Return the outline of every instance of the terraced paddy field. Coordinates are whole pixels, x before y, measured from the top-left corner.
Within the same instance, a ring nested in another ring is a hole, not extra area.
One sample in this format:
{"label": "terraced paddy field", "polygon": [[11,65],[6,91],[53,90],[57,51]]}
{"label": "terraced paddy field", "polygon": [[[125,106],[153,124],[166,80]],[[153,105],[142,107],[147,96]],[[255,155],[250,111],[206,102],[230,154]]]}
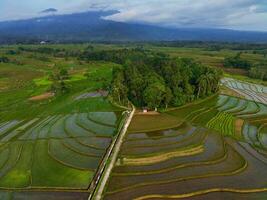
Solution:
{"label": "terraced paddy field", "polygon": [[261,153],[266,154],[267,144],[266,146],[267,129],[266,131],[267,113],[267,105],[262,103],[245,99],[230,96],[222,95],[214,96],[206,100],[170,111],[168,113],[177,117],[182,120],[189,121],[194,124],[204,126],[211,129],[221,133],[225,136],[230,136],[236,139],[247,142],[257,149]]}
{"label": "terraced paddy field", "polygon": [[267,87],[265,86],[250,83],[237,80],[230,78],[225,78],[222,80],[222,84],[232,90],[238,93],[243,96],[247,99],[262,103],[267,104]]}
{"label": "terraced paddy field", "polygon": [[121,119],[121,112],[91,112],[87,113],[77,113],[65,115],[59,115],[49,116],[45,118],[37,118],[30,120],[17,120],[1,123],[0,128],[0,188],[1,199],[8,199],[12,197],[16,199],[47,199],[87,199],[90,192],[89,187],[102,160],[112,140],[117,133],[118,125]]}
{"label": "terraced paddy field", "polygon": [[[267,166],[267,105],[263,102],[248,98],[223,95],[215,95],[206,99],[175,109],[170,110],[158,116],[160,118],[172,119],[173,123],[169,124],[159,119],[153,128],[147,117],[145,122],[137,115],[133,120],[122,148],[105,193],[104,199],[134,199],[138,200],[149,199],[254,199],[261,200],[267,198],[267,178],[266,174]],[[161,122],[166,129],[158,128]]]}
{"label": "terraced paddy field", "polygon": [[[104,198],[109,200],[116,199],[135,199],[139,200],[148,199],[256,199],[263,199],[267,193],[267,178],[266,174],[267,166],[266,158],[248,143],[236,140],[218,133],[212,128],[205,128],[195,123],[184,122],[179,124],[175,127],[163,130],[143,131],[128,132],[123,144],[120,154],[109,181]],[[219,97],[220,101],[225,101],[226,97]],[[138,123],[135,118],[132,123]]]}

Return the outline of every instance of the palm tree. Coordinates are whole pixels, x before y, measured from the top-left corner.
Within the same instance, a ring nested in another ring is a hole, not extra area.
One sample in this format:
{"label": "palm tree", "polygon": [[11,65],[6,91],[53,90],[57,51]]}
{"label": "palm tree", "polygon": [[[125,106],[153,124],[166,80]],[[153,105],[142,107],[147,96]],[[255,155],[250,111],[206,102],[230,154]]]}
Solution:
{"label": "palm tree", "polygon": [[207,73],[200,76],[197,82],[198,82],[198,92],[197,97],[198,99],[201,93],[205,95],[217,90],[218,88],[219,77],[216,73],[207,71]]}
{"label": "palm tree", "polygon": [[209,82],[207,89],[207,91],[205,92],[209,93],[216,90],[215,88],[217,88],[218,82],[216,78],[216,77],[215,73],[209,72],[206,74],[208,80],[208,84]]}
{"label": "palm tree", "polygon": [[207,87],[209,84],[209,76],[208,78],[207,74],[202,74],[204,75],[201,75],[197,81],[198,83],[198,90],[197,97],[198,99],[202,90],[202,92],[205,91],[204,93],[206,92],[207,88]]}

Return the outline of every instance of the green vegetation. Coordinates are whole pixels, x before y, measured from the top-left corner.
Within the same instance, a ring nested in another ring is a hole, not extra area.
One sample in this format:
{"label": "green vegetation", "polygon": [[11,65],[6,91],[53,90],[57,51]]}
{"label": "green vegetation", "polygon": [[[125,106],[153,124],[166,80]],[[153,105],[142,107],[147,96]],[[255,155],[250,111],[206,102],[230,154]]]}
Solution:
{"label": "green vegetation", "polygon": [[[95,122],[99,120],[98,113],[88,113],[93,121],[86,117],[86,114],[79,114],[67,116],[60,116],[54,117],[53,123],[47,123],[52,119],[38,119],[30,123],[26,121],[22,122],[14,128],[9,128],[1,138],[1,143],[6,145],[1,148],[1,159],[3,160],[1,174],[1,183],[0,187],[11,188],[24,188],[31,187],[36,188],[40,187],[47,188],[51,188],[56,187],[61,188],[86,189],[93,177],[94,173],[98,166],[107,149],[112,138],[112,134],[115,134],[118,121],[115,113],[106,113],[109,117],[105,117],[105,113],[102,112],[102,118],[105,118],[105,123],[109,124],[108,126]],[[100,144],[104,144],[100,150],[95,150],[95,147],[88,145],[80,140],[94,140],[94,145]],[[78,122],[82,117],[84,126],[90,127],[90,131],[80,126]],[[66,123],[69,118],[74,122],[68,121],[68,126]],[[77,133],[77,126],[80,130]]]}
{"label": "green vegetation", "polygon": [[[166,123],[164,119],[157,121],[154,125],[156,129],[150,129],[149,115],[137,115],[133,120],[116,165],[111,176],[105,195],[105,199],[124,199],[124,197],[136,199],[164,198],[182,198],[185,194],[189,197],[204,198],[210,195],[208,191],[215,187],[220,188],[239,188],[236,192],[236,198],[242,198],[240,191],[247,191],[251,193],[249,197],[260,196],[265,190],[265,185],[260,181],[251,182],[247,178],[252,178],[258,174],[262,174],[258,169],[266,169],[266,135],[266,111],[267,105],[246,99],[223,95],[214,95],[203,100],[199,100],[187,105],[175,109],[171,109],[162,115],[168,121],[170,114],[175,118],[181,122],[175,127],[167,127],[163,130],[159,127],[164,127]],[[236,84],[243,88],[239,90],[254,91],[263,96],[266,92],[263,86],[246,83],[239,84],[237,80],[231,80]],[[221,196],[221,192],[212,194],[214,198]],[[244,180],[240,186],[238,180]],[[256,193],[253,188],[259,188]],[[250,176],[243,176],[249,172]],[[227,138],[226,137],[236,138],[235,140]],[[189,188],[185,183],[191,184]],[[183,151],[188,151],[185,156]],[[240,139],[242,143],[235,141]],[[248,142],[251,146],[247,145]]]}
{"label": "green vegetation", "polygon": [[251,64],[247,61],[241,58],[241,53],[238,53],[236,56],[232,57],[225,58],[224,62],[224,66],[226,67],[239,68],[247,70],[251,68]]}
{"label": "green vegetation", "polygon": [[[238,68],[243,69],[249,72],[249,74],[248,72],[249,77],[266,81],[267,79],[267,63],[266,59],[263,60],[259,62],[255,62],[252,64],[248,61],[243,58],[241,58],[241,52],[238,52],[236,56],[232,57],[229,57],[225,58],[224,63],[224,67],[231,68]],[[264,53],[264,58],[266,58],[266,56]]]}
{"label": "green vegetation", "polygon": [[[267,101],[264,75],[260,74],[260,79],[250,79],[244,74],[258,78],[258,73],[262,73],[260,66],[264,67],[266,56],[263,45],[233,44],[169,43],[105,44],[34,45],[4,46],[0,48],[0,190],[0,198],[30,197],[29,192],[33,195],[48,195],[50,199],[73,199],[87,199],[89,185],[95,180],[97,171],[108,148],[117,132],[123,126],[121,114],[123,109],[114,105],[128,106],[128,99],[139,107],[158,108],[158,112],[143,113],[138,110],[130,126],[105,194],[105,199],[118,199],[133,198],[146,199],[159,194],[158,198],[181,198],[180,194],[203,195],[212,188],[232,188],[252,192],[256,187],[261,192],[265,185],[267,139],[266,134]],[[239,192],[235,193],[237,199],[248,196]],[[220,69],[228,72],[219,84],[222,74]],[[215,190],[210,198],[219,198]],[[220,94],[220,85],[225,93]],[[257,194],[251,193],[252,199]]]}
{"label": "green vegetation", "polygon": [[[113,74],[113,81],[111,91],[113,99],[120,103],[125,103],[127,98],[136,105],[140,107],[148,106],[150,109],[162,107],[166,108],[169,106],[180,106],[197,99],[206,97],[218,91],[218,86],[220,78],[222,74],[221,72],[215,69],[201,65],[189,59],[172,59],[165,55],[159,54],[153,55],[144,53],[136,61],[134,56],[131,60],[126,61],[123,68],[116,69]],[[113,52],[114,56],[120,55],[120,51]],[[137,49],[133,54],[133,55],[142,53]]]}
{"label": "green vegetation", "polygon": [[[105,95],[94,96],[93,94],[102,92],[107,94],[108,86],[111,82],[113,67],[117,67],[117,64],[103,61],[93,61],[87,62],[79,60],[74,54],[62,54],[64,50],[51,47],[25,46],[8,46],[0,49],[0,154],[0,189],[10,190],[11,197],[19,189],[25,190],[20,194],[23,198],[28,196],[26,191],[37,190],[48,194],[54,191],[68,191],[86,192],[88,197],[88,189],[108,148],[117,132],[117,128],[120,122],[122,109],[113,105]],[[5,192],[0,192],[1,195],[5,196]],[[57,199],[55,195],[52,199]]]}

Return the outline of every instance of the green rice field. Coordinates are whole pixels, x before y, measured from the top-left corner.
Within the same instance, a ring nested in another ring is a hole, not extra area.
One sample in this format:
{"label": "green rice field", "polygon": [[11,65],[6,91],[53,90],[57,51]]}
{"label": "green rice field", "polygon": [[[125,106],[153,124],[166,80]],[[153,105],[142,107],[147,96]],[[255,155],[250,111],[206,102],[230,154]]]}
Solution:
{"label": "green rice field", "polygon": [[23,189],[29,190],[33,189],[48,190],[82,190],[87,191],[92,180],[111,142],[113,137],[116,133],[120,113],[110,112],[91,112],[89,113],[80,113],[65,115],[50,116],[46,118],[37,118],[32,120],[4,122],[1,126],[0,153],[0,189],[12,189],[16,190]]}
{"label": "green rice field", "polygon": [[[112,104],[107,97],[97,95],[99,90],[104,90],[104,86],[111,81],[113,68],[116,64],[105,62],[94,62],[90,63],[82,62],[73,56],[68,59],[58,57],[51,54],[44,54],[32,52],[19,51],[17,46],[0,48],[0,55],[5,55],[10,59],[10,63],[0,63],[0,199],[50,199],[54,200],[61,199],[87,199],[90,193],[90,185],[96,180],[96,174],[111,143],[117,134],[119,125],[121,121],[123,109]],[[56,95],[52,97],[33,101],[29,98],[44,94],[48,91],[52,83],[48,78],[49,73],[56,71],[59,67],[68,70],[70,78],[66,82],[69,92],[65,94]],[[17,51],[17,55],[6,55],[9,50]],[[90,74],[90,79],[86,77],[85,73]]]}

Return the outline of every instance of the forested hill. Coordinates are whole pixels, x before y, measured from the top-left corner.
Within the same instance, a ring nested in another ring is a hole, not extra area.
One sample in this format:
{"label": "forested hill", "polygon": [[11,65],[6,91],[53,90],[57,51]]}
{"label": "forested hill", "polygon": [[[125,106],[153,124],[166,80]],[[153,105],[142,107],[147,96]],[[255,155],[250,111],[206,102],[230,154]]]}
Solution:
{"label": "forested hill", "polygon": [[211,41],[261,42],[267,42],[267,32],[252,32],[221,29],[180,28],[176,29],[165,28],[143,24],[122,23],[103,19],[103,16],[110,16],[118,11],[92,11],[90,12],[78,13],[62,15],[54,15],[24,20],[0,22],[0,44],[7,43],[28,43],[39,42],[43,40],[55,42],[77,42],[100,41],[163,41],[186,40]]}

